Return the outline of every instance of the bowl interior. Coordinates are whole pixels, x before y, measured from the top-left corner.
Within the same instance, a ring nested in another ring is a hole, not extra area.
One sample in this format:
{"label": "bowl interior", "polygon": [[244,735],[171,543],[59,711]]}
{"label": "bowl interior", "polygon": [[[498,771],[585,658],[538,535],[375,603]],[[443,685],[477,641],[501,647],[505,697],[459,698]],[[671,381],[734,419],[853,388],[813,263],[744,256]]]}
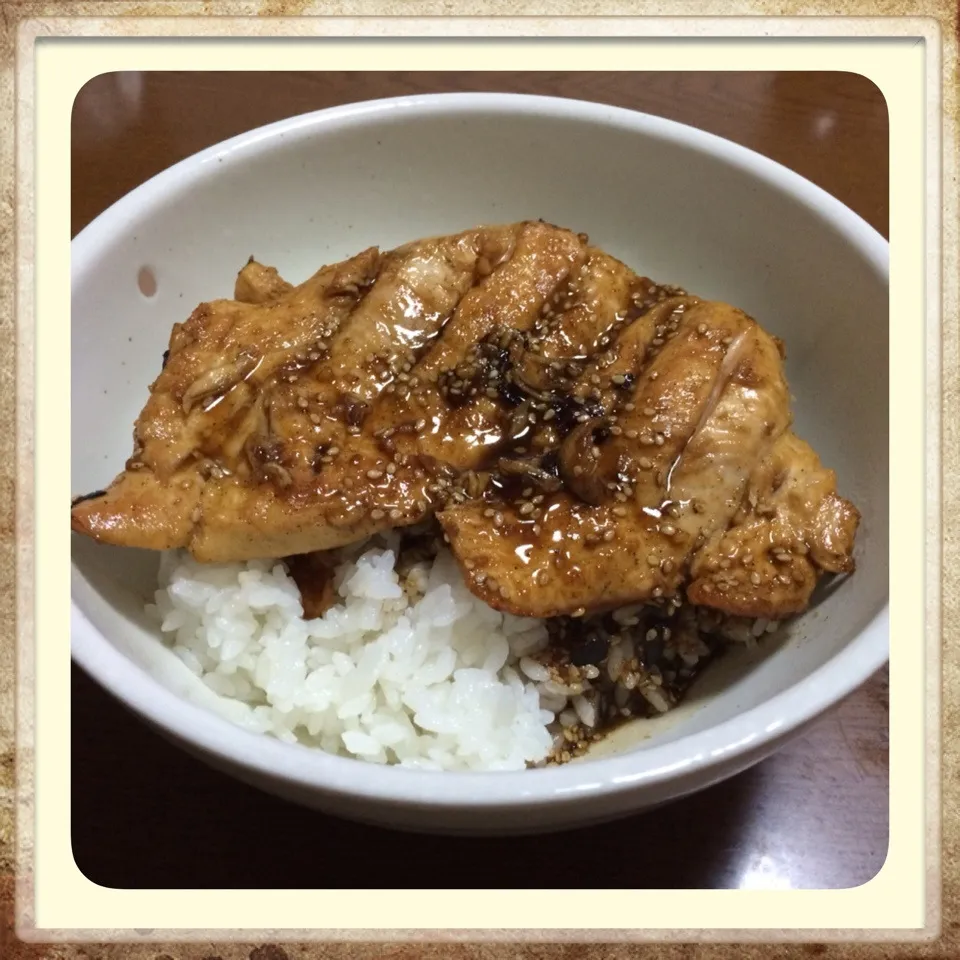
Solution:
{"label": "bowl interior", "polygon": [[[78,493],[106,486],[129,455],[131,428],[157,372],[171,328],[203,300],[231,296],[234,275],[250,255],[276,266],[290,281],[301,281],[321,265],[376,244],[385,249],[420,236],[457,231],[479,223],[541,218],[590,234],[590,239],[643,274],[740,306],[786,342],[797,430],[838,473],[840,489],[863,512],[855,576],[821,590],[814,608],[755,650],[734,652],[705,673],[684,706],[662,720],[632,724],[596,755],[664,743],[731,719],[809,677],[853,641],[886,604],[888,575],[888,307],[886,272],[839,224],[834,206],[804,203],[783,184],[796,181],[775,167],[725,144],[652,119],[597,107],[579,110],[505,103],[489,102],[378,106],[288,125],[205,154],[153,184],[112,216],[110,230],[93,228],[75,244],[72,326],[72,489]],[[161,645],[142,608],[153,594],[158,560],[148,554],[73,539],[73,601],[108,641],[179,694],[222,711],[223,705]],[[137,275],[147,266],[156,278],[155,296],[141,294]]]}

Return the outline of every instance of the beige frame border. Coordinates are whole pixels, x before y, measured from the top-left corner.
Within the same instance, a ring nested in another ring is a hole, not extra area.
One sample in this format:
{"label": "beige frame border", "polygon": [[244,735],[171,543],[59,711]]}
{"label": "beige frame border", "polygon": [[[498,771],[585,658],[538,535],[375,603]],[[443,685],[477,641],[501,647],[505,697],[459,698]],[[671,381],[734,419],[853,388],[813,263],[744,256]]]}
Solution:
{"label": "beige frame border", "polygon": [[[274,29],[264,30],[265,27],[283,27],[276,22],[250,21],[191,21],[162,19],[150,21],[148,29],[151,35],[166,35],[177,34],[189,27],[189,32],[195,35],[213,35],[223,32],[261,35],[268,32],[273,33]],[[19,237],[21,257],[19,268],[19,304],[21,308],[21,333],[25,332],[23,326],[29,316],[30,305],[28,298],[32,270],[28,258],[23,255],[32,250],[32,236],[30,232],[32,228],[32,198],[21,196],[19,207],[21,232]],[[720,33],[730,36],[743,35],[740,29],[743,21],[726,20],[696,21],[695,32],[701,35],[716,35]],[[297,23],[297,33],[312,34],[334,32],[352,32],[350,28],[354,26],[370,27],[370,22],[341,20],[335,24],[321,21],[311,21],[309,29],[303,30],[305,23]],[[89,22],[85,24],[95,35],[110,35],[129,34],[136,31],[136,21],[129,20],[112,22]],[[28,536],[33,526],[29,524],[30,516],[29,487],[22,484],[19,488],[17,524],[17,533],[22,537]],[[578,33],[601,35],[612,27],[621,28],[616,32],[621,32],[624,25],[622,21],[593,20],[578,22]],[[956,197],[952,196],[944,196],[944,210],[945,242],[955,249],[956,244],[955,216],[951,222],[950,211],[955,209]],[[29,428],[33,409],[29,408],[29,392],[22,389],[31,385],[24,379],[20,379],[21,404],[18,410],[18,424],[22,431]],[[28,113],[32,105],[30,78],[21,75],[21,80],[27,80],[20,88],[20,125],[21,137],[27,128],[23,121],[28,118]],[[472,32],[475,26],[481,27],[485,33],[508,33],[509,25],[503,22],[461,21],[456,23],[458,28],[463,28],[465,32]],[[644,25],[643,32],[672,33],[671,27],[681,25],[683,33],[689,31],[691,26],[690,21],[684,22],[658,20],[652,23],[648,20]],[[410,27],[414,31],[422,31],[426,28],[430,34],[440,35],[446,32],[447,23],[406,21],[403,25],[404,29]],[[32,603],[31,583],[28,578],[21,578],[20,583],[21,592],[18,598],[18,607],[22,613],[28,613]],[[68,20],[48,20],[38,25],[37,33],[48,34],[58,34],[62,29],[76,25]],[[26,337],[20,340],[20,374],[32,368],[32,356],[30,338]],[[855,25],[855,33],[881,35],[890,31],[884,22],[874,21],[870,23],[862,22]],[[951,330],[945,328],[944,358],[948,360],[956,360],[956,344]],[[945,100],[944,107],[948,119],[952,116],[955,124],[956,104],[950,85],[945,85],[944,92]],[[945,182],[949,183],[950,165],[952,163],[950,149],[957,142],[948,135],[944,137]],[[901,27],[909,27],[914,36],[929,31],[929,22],[905,21],[894,21]],[[956,291],[950,271],[944,271],[944,281],[948,288],[944,292],[947,298],[944,305],[955,304]],[[766,32],[783,35],[789,33],[797,21],[791,20],[780,20],[771,25],[773,29]],[[838,28],[840,22],[834,21],[829,25],[818,21],[815,26],[826,28],[815,32],[832,34],[847,33],[846,29]],[[928,398],[928,424],[936,433],[935,395]],[[20,567],[21,573],[27,572],[27,565],[31,562],[30,551],[25,549],[20,558]],[[932,382],[936,380],[938,373],[935,357],[928,364],[928,375]],[[927,573],[935,578],[937,573],[935,560],[932,555],[929,560]],[[26,438],[25,432],[21,432],[21,455],[26,454],[28,458],[32,452],[23,442]],[[946,426],[944,437],[949,441],[954,439],[951,419]],[[936,706],[936,686],[931,677],[927,685],[933,688],[927,692],[933,695],[932,706]],[[90,5],[83,3],[71,4],[71,11],[81,12],[80,7],[90,11]],[[554,22],[548,24],[545,32],[556,33],[562,24]],[[21,174],[26,176],[26,182],[30,181],[32,171],[27,170],[25,164],[21,168]],[[955,396],[952,391],[945,391],[945,400],[955,403]],[[28,660],[21,660],[20,668],[26,668],[29,676],[31,665]],[[25,757],[22,753],[20,759],[22,773],[27,773]],[[735,931],[722,931],[723,938],[737,937]],[[5,260],[12,266],[11,250],[4,250]],[[928,173],[933,183],[937,178],[936,169],[929,169]],[[931,504],[936,505],[938,492],[934,487],[932,494]],[[25,156],[29,141],[21,141],[21,147]],[[949,72],[950,66],[949,59],[945,57],[944,70]],[[932,886],[936,885],[936,875],[928,875],[928,881],[932,881]],[[29,787],[29,782],[25,776],[21,782],[21,787]],[[936,157],[932,161],[928,160],[928,167],[936,167]],[[9,153],[5,148],[3,160],[9,160]],[[945,32],[945,39],[952,37],[953,31]],[[953,764],[945,765],[945,771],[953,770]],[[240,6],[249,7],[250,5],[230,4],[235,9]],[[808,29],[814,25],[808,21],[803,26]],[[837,952],[837,956],[848,955],[845,949],[843,953]],[[125,4],[115,4],[114,8],[128,6]],[[950,503],[949,489],[944,491]],[[664,948],[663,956],[670,955],[665,951],[673,948]],[[737,953],[742,956],[748,955],[747,951]],[[950,551],[951,544],[948,539],[946,546]],[[934,813],[936,796],[932,798]],[[935,619],[937,610],[930,611]],[[804,937],[809,936],[810,932],[804,930]],[[5,562],[1,568],[7,574]],[[756,29],[757,25],[755,21],[750,26]],[[458,934],[455,939],[467,938]],[[936,297],[936,292],[933,288],[930,292]],[[11,420],[4,417],[5,422],[10,424]],[[0,715],[0,719],[6,720],[6,715]],[[935,814],[930,823],[935,824]],[[0,409],[0,415],[8,411]],[[937,106],[932,105],[931,109],[935,111]],[[324,29],[313,29],[321,25]],[[955,59],[955,48],[951,51]],[[10,463],[12,458],[7,458],[6,462]],[[931,258],[935,255],[931,248]],[[525,26],[534,24],[528,21]],[[391,27],[398,25],[395,21]],[[936,120],[935,115],[929,119]],[[25,544],[22,538],[19,543]],[[12,169],[5,164],[7,170]],[[748,952],[753,955],[753,949]],[[142,6],[138,9],[143,12]],[[952,315],[952,311],[946,314]]]}

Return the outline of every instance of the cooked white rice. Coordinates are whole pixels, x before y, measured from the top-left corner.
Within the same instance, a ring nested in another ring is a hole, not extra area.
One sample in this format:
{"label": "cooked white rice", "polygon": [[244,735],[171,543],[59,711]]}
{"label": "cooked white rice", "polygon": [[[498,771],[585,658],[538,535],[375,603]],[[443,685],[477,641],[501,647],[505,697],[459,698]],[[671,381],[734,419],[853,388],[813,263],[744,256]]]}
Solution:
{"label": "cooked white rice", "polygon": [[[401,584],[393,548],[369,547],[357,557],[345,557],[334,580],[342,601],[320,618],[304,621],[298,588],[280,562],[255,561],[242,564],[199,564],[183,553],[165,555],[155,605],[148,606],[177,656],[224,701],[226,715],[251,730],[369,761],[438,770],[515,770],[548,757],[554,742],[549,726],[569,699],[546,680],[544,668],[528,657],[547,645],[543,622],[500,614],[469,593],[449,553],[442,550],[435,561],[414,567]],[[572,703],[576,716],[590,711],[589,704]]]}

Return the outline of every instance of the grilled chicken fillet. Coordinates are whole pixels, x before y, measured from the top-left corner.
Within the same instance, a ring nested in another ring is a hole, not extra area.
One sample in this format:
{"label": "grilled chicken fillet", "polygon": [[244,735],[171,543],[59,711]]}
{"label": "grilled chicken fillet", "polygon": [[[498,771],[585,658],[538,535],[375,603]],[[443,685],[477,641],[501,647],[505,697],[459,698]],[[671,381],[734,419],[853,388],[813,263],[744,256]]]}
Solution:
{"label": "grilled chicken fillet", "polygon": [[326,551],[436,514],[471,590],[494,607],[527,616],[581,615],[633,603],[693,602],[736,615],[778,618],[804,609],[820,574],[850,572],[858,514],[836,491],[836,478],[792,431],[781,345],[745,313],[651,282],[570,231],[541,222],[525,222],[418,241],[386,253],[371,248],[294,286],[252,258],[237,277],[234,299],[201,304],[172,334],[165,362],[136,425],[134,454],[109,488],[73,502],[72,529],[108,543],[157,549],[186,548],[201,561],[301,555],[290,566],[315,615],[332,601]]}

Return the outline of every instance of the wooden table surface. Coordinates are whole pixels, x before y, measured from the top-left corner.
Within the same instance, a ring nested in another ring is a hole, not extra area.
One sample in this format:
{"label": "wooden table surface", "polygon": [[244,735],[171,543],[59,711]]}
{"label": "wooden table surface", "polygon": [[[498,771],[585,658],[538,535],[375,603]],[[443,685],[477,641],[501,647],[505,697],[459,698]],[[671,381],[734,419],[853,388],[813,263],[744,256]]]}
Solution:
{"label": "wooden table surface", "polygon": [[[619,823],[568,833],[560,842],[538,839],[482,840],[417,837],[343,822],[276,800],[208,769],[158,737],[74,666],[72,692],[72,830],[75,861],[90,880],[109,886],[170,888],[416,887],[820,888],[858,886],[878,872],[886,855],[888,831],[888,702],[885,670],[807,732],[753,770],[690,798]],[[341,103],[418,92],[476,90],[531,92],[607,102],[669,117],[737,141],[792,168],[838,197],[886,236],[888,215],[887,111],[881,95],[870,81],[852,74],[776,73],[315,73],[153,73],[110,74],[94,78],[79,94],[74,107],[72,151],[72,221],[74,234],[121,196],[169,165],[227,137],[281,118]]]}

